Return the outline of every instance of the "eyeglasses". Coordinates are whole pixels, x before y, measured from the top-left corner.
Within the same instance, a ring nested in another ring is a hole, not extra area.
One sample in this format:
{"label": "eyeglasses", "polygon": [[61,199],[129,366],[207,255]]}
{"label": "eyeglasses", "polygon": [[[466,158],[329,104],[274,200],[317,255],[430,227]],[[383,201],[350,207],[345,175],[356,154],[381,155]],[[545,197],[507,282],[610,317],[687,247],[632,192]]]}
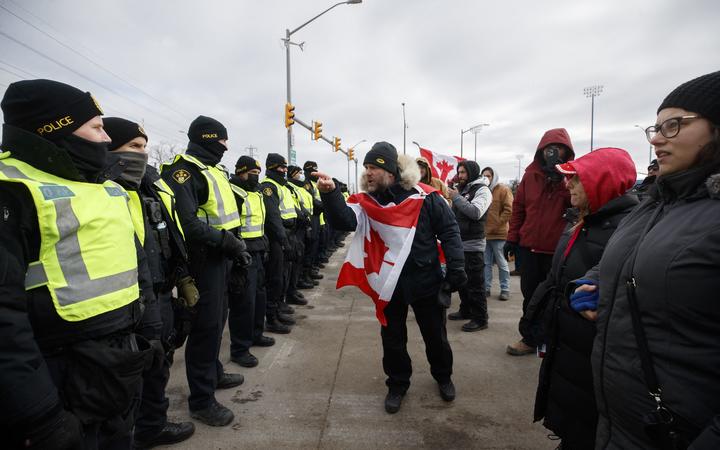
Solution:
{"label": "eyeglasses", "polygon": [[650,126],[645,129],[647,140],[650,141],[660,132],[664,137],[669,139],[677,136],[680,130],[680,125],[683,120],[700,118],[700,116],[694,115],[686,116],[675,117],[665,120],[662,124]]}

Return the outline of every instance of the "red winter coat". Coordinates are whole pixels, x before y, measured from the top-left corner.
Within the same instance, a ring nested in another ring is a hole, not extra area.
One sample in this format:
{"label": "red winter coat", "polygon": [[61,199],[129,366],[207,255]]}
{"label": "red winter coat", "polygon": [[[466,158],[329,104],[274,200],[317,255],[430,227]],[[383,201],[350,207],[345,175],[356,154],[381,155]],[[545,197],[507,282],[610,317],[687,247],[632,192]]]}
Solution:
{"label": "red winter coat", "polygon": [[568,147],[570,151],[565,160],[574,160],[574,152],[570,138],[564,127],[547,131],[538,144],[534,160],[527,168],[515,194],[507,241],[514,242],[535,252],[541,253],[552,254],[566,225],[563,215],[570,206],[570,196],[563,181],[551,182],[542,169],[543,160],[542,149],[551,144],[562,144]]}

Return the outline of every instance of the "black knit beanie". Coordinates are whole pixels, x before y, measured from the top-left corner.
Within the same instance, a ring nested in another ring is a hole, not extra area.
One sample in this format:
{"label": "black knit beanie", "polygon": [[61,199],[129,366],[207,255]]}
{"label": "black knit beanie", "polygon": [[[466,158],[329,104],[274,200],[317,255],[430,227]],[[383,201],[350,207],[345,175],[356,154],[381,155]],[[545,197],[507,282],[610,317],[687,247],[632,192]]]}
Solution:
{"label": "black knit beanie", "polygon": [[675,107],[684,109],[688,111],[698,113],[715,125],[720,126],[720,71],[704,75],[684,83],[677,87],[667,96],[658,109],[658,114],[662,109]]}
{"label": "black knit beanie", "polygon": [[126,144],[137,137],[141,137],[147,140],[149,139],[143,128],[137,123],[125,119],[113,117],[103,118],[104,129],[112,141],[108,146],[108,150],[112,151]]}
{"label": "black knit beanie", "polygon": [[95,117],[103,114],[102,110],[99,105],[89,92],[84,92],[72,86],[57,81],[42,79],[20,81],[10,84],[0,104],[4,115],[5,123],[39,135],[44,138],[52,141],[56,141],[71,134],[87,122]]}
{"label": "black knit beanie", "polygon": [[273,170],[278,167],[283,166],[287,167],[287,162],[284,156],[274,153],[269,153],[266,159],[266,170]]}
{"label": "black knit beanie", "polygon": [[398,155],[397,151],[393,145],[383,141],[375,143],[371,149],[366,155],[363,162],[363,165],[370,164],[381,168],[389,172],[394,175],[398,176]]}
{"label": "black knit beanie", "polygon": [[200,145],[210,142],[215,142],[224,139],[228,139],[228,135],[226,127],[220,122],[210,117],[200,115],[190,124],[187,135],[190,142]]}
{"label": "black knit beanie", "polygon": [[237,161],[235,167],[237,173],[241,173],[246,172],[253,169],[261,169],[260,162],[251,157],[246,155],[242,155]]}
{"label": "black knit beanie", "polygon": [[297,173],[302,171],[302,168],[298,166],[293,165],[289,165],[291,166],[288,166],[288,177],[291,178]]}
{"label": "black knit beanie", "polygon": [[314,172],[318,170],[318,166],[317,162],[309,160],[305,162],[303,166],[303,170],[306,171]]}

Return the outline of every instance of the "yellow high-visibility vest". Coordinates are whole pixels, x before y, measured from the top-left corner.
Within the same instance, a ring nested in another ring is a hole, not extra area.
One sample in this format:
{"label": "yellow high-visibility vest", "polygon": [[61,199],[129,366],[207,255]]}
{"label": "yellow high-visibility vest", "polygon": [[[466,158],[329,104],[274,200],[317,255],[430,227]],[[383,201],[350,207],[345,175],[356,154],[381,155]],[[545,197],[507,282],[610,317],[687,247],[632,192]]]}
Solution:
{"label": "yellow high-visibility vest", "polygon": [[127,191],[129,198],[129,203],[128,205],[130,210],[133,226],[140,242],[144,247],[145,243],[145,225],[143,212],[142,201],[137,191]]}
{"label": "yellow high-visibility vest", "polygon": [[313,197],[308,191],[301,187],[295,185],[289,182],[288,185],[295,193],[299,202],[299,205],[302,205],[311,215],[313,211]]}
{"label": "yellow high-visibility vest", "polygon": [[12,157],[10,152],[0,153],[0,181],[22,183],[31,194],[36,209],[40,236],[39,259],[28,265],[25,281],[26,291],[46,285],[59,316],[66,321],[82,321],[125,306],[139,299],[137,254],[135,244],[135,232],[128,206],[128,195],[122,187],[110,180],[100,184],[67,180],[42,171]]}
{"label": "yellow high-visibility vest", "polygon": [[[171,164],[176,163],[179,159],[183,159],[197,166],[206,178],[208,186],[208,199],[203,205],[199,205],[197,216],[199,219],[204,220],[211,226],[219,230],[230,230],[240,226],[240,219],[235,200],[234,195],[225,171],[217,166],[209,166],[203,163],[191,155],[184,154],[180,154],[176,156]],[[161,167],[161,173],[170,166],[163,163]]]}
{"label": "yellow high-visibility vest", "polygon": [[[314,198],[319,201],[321,200],[320,194],[317,186],[317,182],[313,181],[311,181],[312,185],[314,189]],[[324,212],[319,215],[319,221],[321,226],[325,225]]]}
{"label": "yellow high-visibility vest", "polygon": [[153,183],[156,189],[155,190],[169,214],[171,219],[178,229],[183,237],[184,239],[184,232],[179,218],[176,213],[175,204],[175,196],[170,186],[161,178],[159,178]]}
{"label": "yellow high-visibility vest", "polygon": [[262,237],[264,234],[265,212],[265,205],[261,194],[257,192],[248,192],[238,186],[231,183],[232,190],[244,201],[240,213],[241,225],[240,229],[242,238],[245,239]]}
{"label": "yellow high-visibility vest", "polygon": [[297,218],[297,213],[295,209],[295,202],[293,194],[287,186],[283,186],[272,179],[267,177],[261,181],[263,182],[270,182],[276,186],[279,197],[279,201],[280,215],[283,220],[287,220]]}

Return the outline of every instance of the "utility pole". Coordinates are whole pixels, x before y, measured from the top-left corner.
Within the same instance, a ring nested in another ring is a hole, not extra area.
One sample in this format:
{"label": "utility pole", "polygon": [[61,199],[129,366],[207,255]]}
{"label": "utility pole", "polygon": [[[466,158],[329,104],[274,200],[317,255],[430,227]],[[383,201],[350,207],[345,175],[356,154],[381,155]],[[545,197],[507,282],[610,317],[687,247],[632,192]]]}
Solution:
{"label": "utility pole", "polygon": [[403,115],[403,154],[406,154],[406,131],[407,127],[405,111],[405,104],[403,101],[402,105]]}

